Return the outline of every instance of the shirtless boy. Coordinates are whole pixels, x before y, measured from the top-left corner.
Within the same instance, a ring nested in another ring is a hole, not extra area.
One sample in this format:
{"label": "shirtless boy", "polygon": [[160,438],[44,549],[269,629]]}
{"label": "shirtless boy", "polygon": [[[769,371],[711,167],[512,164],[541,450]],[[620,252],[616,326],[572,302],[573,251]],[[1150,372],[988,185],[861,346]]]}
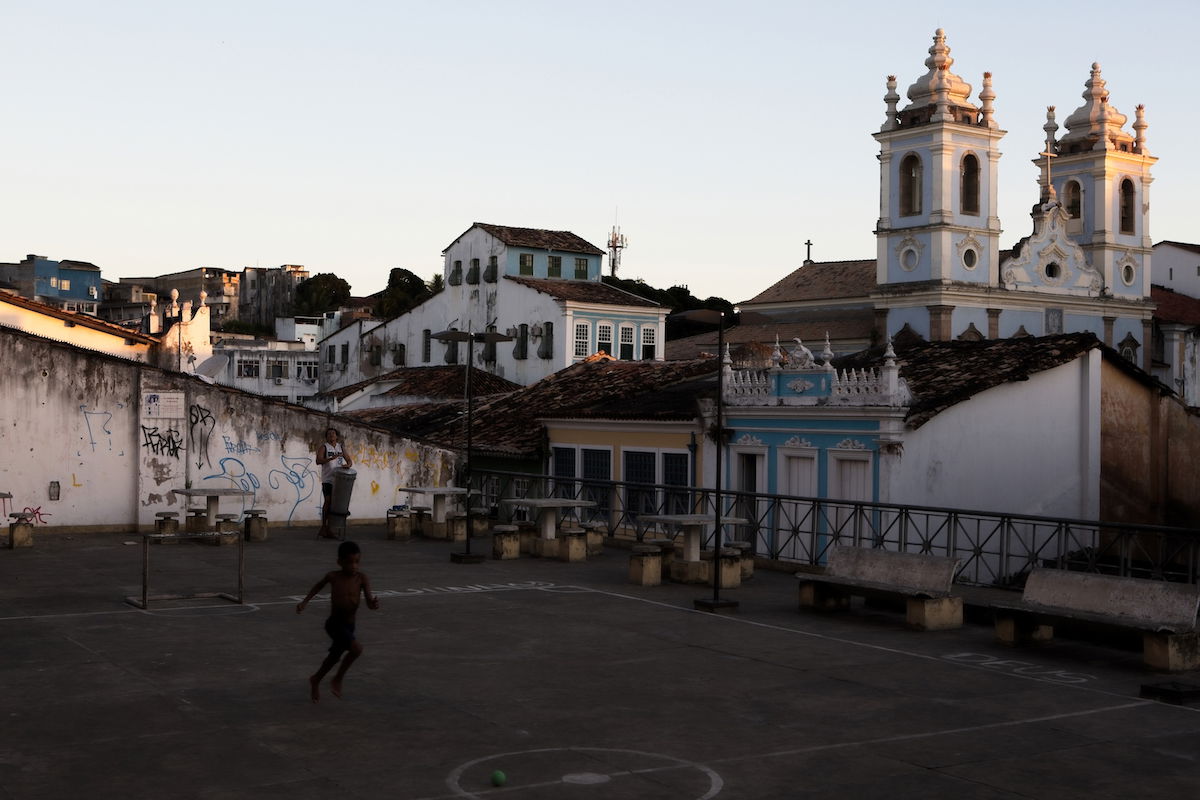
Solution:
{"label": "shirtless boy", "polygon": [[337,562],[340,568],[325,575],[296,607],[297,614],[302,613],[308,603],[326,584],[330,587],[331,613],[325,624],[325,629],[332,640],[329,652],[316,673],[309,678],[312,703],[320,702],[319,683],[341,658],[341,664],[330,685],[335,696],[341,697],[343,679],[348,669],[363,652],[363,646],[355,639],[355,617],[361,596],[365,596],[368,608],[378,610],[379,600],[372,592],[368,577],[358,569],[361,556],[360,548],[352,540],[339,544]]}

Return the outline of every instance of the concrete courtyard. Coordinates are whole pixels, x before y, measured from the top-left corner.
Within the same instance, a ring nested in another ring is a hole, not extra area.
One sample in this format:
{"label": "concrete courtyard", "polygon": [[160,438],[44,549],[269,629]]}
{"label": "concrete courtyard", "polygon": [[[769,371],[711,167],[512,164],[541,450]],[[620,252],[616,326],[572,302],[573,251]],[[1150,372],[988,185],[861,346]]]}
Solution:
{"label": "concrete courtyard", "polygon": [[[799,613],[793,576],[759,570],[752,581],[722,594],[741,602],[737,615],[717,616],[691,610],[712,588],[677,585],[641,588],[626,583],[627,551],[612,549],[583,565],[536,559],[453,565],[448,542],[387,540],[381,525],[350,528],[382,607],[359,612],[358,634],[366,652],[346,678],[344,697],[309,702],[307,679],[326,653],[326,599],[297,616],[295,603],[334,562],[335,542],[316,540],[313,528],[272,528],[267,542],[245,544],[246,605],[216,599],[158,602],[143,612],[123,600],[141,592],[141,539],[127,534],[38,535],[33,548],[0,552],[0,799],[11,800],[66,798],[387,798],[397,800],[468,798],[890,798],[1065,798],[1195,797],[1200,791],[1200,708],[1139,699],[1143,683],[1200,682],[1197,673],[1169,676],[1148,673],[1136,651],[1063,639],[1037,649],[1008,649],[995,644],[987,624],[928,634],[905,630],[901,613],[863,608],[832,616]],[[188,594],[236,588],[236,548],[185,543],[152,548],[151,592]],[[501,788],[489,781],[495,769],[508,776]]]}

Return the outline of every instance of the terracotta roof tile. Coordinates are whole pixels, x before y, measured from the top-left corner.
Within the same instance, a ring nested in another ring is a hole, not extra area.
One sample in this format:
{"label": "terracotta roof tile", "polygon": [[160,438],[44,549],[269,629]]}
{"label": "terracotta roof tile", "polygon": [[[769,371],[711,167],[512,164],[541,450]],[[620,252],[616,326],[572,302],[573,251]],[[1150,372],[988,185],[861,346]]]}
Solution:
{"label": "terracotta roof tile", "polygon": [[48,316],[61,319],[77,325],[144,344],[153,344],[159,341],[159,335],[145,334],[134,328],[107,321],[91,315],[68,311],[32,300],[18,295],[0,292],[0,301]]}
{"label": "terracotta roof tile", "polygon": [[865,299],[876,287],[876,259],[861,260],[811,263],[803,265],[770,287],[742,304],[793,302],[861,297]]}
{"label": "terracotta roof tile", "polygon": [[1187,325],[1200,325],[1200,299],[1195,298],[1158,285],[1151,285],[1151,298],[1157,306],[1154,316],[1158,320],[1171,323],[1179,323]]}
{"label": "terracotta roof tile", "polygon": [[[473,420],[473,446],[481,452],[528,458],[541,456],[544,445],[542,418],[574,416],[576,412],[640,398],[715,370],[716,359],[672,362],[596,360],[578,363],[557,372],[519,391],[477,403]],[[407,435],[426,439],[444,446],[462,448],[466,442],[458,402],[355,411],[353,416]]]}
{"label": "terracotta roof tile", "polygon": [[[396,381],[397,385],[385,391],[381,395],[395,398],[408,396],[432,398],[462,398],[465,394],[465,371],[463,366],[451,365],[440,365],[427,367],[405,367],[321,394],[322,397],[331,397],[341,400],[375,383]],[[490,395],[518,390],[522,386],[477,368],[473,368],[471,377],[473,393],[477,398]]]}
{"label": "terracotta roof tile", "polygon": [[599,281],[581,280],[541,279],[505,275],[505,279],[549,295],[559,300],[623,306],[660,307],[658,303]]}
{"label": "terracotta roof tile", "polygon": [[[918,428],[942,411],[986,390],[1003,384],[1027,380],[1033,375],[1072,361],[1091,349],[1101,348],[1111,363],[1148,384],[1160,386],[1153,378],[1104,345],[1092,333],[1072,333],[1048,336],[986,340],[977,342],[955,341],[928,342],[916,339],[896,343],[897,364],[913,398],[905,420],[911,429]],[[832,364],[838,369],[878,368],[883,362],[883,347],[875,347],[865,351],[835,359]]]}
{"label": "terracotta roof tile", "polygon": [[[725,330],[725,339],[733,349],[751,342],[773,348],[777,336],[782,346],[791,347],[795,338],[800,338],[815,352],[820,352],[826,333],[835,341],[856,340],[869,343],[874,323],[873,312],[869,309],[854,309],[844,311],[803,314],[803,321],[772,323],[757,325],[742,324]],[[694,358],[717,353],[717,330],[667,342],[663,356],[668,360]]]}
{"label": "terracotta roof tile", "polygon": [[475,222],[471,228],[480,228],[509,246],[551,250],[592,255],[605,255],[604,251],[569,231],[556,231],[504,226]]}

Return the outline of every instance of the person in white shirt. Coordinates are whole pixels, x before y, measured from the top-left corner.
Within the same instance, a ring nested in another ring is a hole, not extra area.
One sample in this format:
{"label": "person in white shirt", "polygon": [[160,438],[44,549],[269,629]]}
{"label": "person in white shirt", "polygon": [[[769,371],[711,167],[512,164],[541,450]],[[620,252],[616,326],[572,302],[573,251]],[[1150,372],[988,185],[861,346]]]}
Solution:
{"label": "person in white shirt", "polygon": [[350,458],[344,451],[338,432],[335,428],[328,427],[325,434],[325,441],[318,445],[316,452],[316,463],[322,467],[321,477],[324,500],[322,510],[322,522],[319,534],[322,538],[336,538],[330,529],[328,524],[333,484],[333,471],[338,468],[348,468],[352,466],[352,462]]}

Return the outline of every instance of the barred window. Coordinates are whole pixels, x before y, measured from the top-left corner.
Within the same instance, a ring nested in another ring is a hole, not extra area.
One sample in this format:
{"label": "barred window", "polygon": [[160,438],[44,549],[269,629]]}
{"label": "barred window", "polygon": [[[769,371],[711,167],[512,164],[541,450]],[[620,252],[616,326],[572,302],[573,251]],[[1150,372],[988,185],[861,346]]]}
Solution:
{"label": "barred window", "polygon": [[561,256],[555,256],[548,256],[547,275],[552,278],[558,278],[562,277],[562,260]]}
{"label": "barred window", "polygon": [[587,279],[589,275],[588,260],[585,258],[575,258],[575,279]]}

